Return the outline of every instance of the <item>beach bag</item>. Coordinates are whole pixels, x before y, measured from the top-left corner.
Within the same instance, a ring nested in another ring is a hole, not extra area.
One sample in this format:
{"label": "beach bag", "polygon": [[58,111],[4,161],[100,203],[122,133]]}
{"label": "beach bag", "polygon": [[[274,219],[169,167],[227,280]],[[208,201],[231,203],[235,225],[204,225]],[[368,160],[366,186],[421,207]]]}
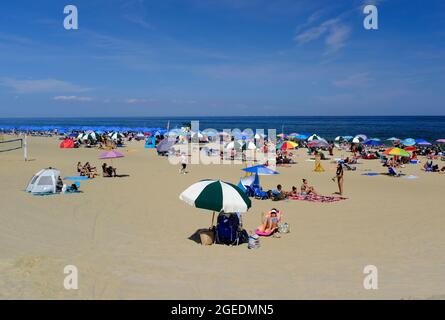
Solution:
{"label": "beach bag", "polygon": [[283,223],[278,225],[278,232],[281,233],[289,233],[290,231],[290,227],[288,223]]}
{"label": "beach bag", "polygon": [[260,248],[260,240],[258,235],[256,234],[252,234],[254,235],[249,235],[248,244],[248,249],[256,249]]}
{"label": "beach bag", "polygon": [[204,230],[200,232],[200,240],[202,245],[212,245],[214,242],[214,230],[212,229],[207,229],[209,230]]}
{"label": "beach bag", "polygon": [[217,219],[216,234],[216,243],[221,244],[231,245],[236,243],[238,239],[238,231],[240,227],[240,222],[238,216],[235,214],[230,214],[228,215],[224,214],[220,214]]}

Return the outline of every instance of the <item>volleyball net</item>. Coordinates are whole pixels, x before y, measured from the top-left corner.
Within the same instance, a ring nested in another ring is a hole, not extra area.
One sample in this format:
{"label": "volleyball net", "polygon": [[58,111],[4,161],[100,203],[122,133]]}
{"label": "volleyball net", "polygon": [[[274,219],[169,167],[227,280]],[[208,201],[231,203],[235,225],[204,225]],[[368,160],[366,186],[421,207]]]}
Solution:
{"label": "volleyball net", "polygon": [[4,152],[11,151],[23,148],[23,140],[22,138],[7,140],[0,138],[0,152]]}

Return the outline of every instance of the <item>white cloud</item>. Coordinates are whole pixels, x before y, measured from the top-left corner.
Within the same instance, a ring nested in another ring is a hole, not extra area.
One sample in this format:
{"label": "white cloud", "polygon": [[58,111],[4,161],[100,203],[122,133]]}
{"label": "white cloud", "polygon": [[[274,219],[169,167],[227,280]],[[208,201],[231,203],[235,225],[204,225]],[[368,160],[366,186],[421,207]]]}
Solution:
{"label": "white cloud", "polygon": [[364,87],[368,85],[372,79],[369,77],[368,73],[358,73],[348,76],[347,78],[339,80],[336,80],[332,82],[333,85],[340,88],[349,88]]}
{"label": "white cloud", "polygon": [[0,78],[0,85],[13,89],[15,92],[25,94],[34,93],[57,92],[82,92],[89,91],[89,88],[82,87],[72,83],[55,79],[47,79],[25,80],[20,80],[12,78]]}
{"label": "white cloud", "polygon": [[147,100],[146,99],[130,98],[125,100],[125,103],[130,104],[139,104],[147,102]]}
{"label": "white cloud", "polygon": [[94,100],[90,97],[74,96],[55,96],[53,99],[53,100],[58,101],[71,101],[86,102]]}
{"label": "white cloud", "polygon": [[327,53],[334,52],[345,46],[347,40],[348,40],[351,30],[349,27],[342,25],[334,25],[326,38],[325,42],[327,46]]}
{"label": "white cloud", "polygon": [[317,26],[311,27],[303,31],[297,33],[294,39],[297,43],[301,44],[305,44],[319,39],[324,37],[326,46],[326,53],[332,53],[336,51],[345,46],[346,42],[350,36],[351,28],[341,23],[340,19],[335,18],[324,21]]}

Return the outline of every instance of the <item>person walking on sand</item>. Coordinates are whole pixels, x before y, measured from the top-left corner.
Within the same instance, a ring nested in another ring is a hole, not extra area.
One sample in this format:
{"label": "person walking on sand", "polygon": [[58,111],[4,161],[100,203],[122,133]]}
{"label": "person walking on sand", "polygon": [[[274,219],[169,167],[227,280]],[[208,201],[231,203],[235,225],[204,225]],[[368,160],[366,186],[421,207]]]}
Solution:
{"label": "person walking on sand", "polygon": [[333,178],[333,180],[337,179],[337,182],[339,190],[338,194],[341,195],[343,195],[343,189],[344,173],[342,164],[339,162],[337,165],[336,173],[336,177]]}
{"label": "person walking on sand", "polygon": [[180,160],[181,166],[180,173],[183,174],[187,173],[186,170],[187,163],[187,159],[184,153],[181,154],[181,158]]}

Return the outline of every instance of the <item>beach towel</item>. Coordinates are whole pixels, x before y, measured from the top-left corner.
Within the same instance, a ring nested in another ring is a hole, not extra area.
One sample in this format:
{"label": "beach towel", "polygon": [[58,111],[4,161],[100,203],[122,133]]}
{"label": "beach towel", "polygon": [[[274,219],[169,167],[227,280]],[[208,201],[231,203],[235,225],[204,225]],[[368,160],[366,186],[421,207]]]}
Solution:
{"label": "beach towel", "polygon": [[73,181],[78,180],[88,180],[90,179],[86,176],[67,176],[69,177],[65,177],[64,180],[69,180]]}
{"label": "beach towel", "polygon": [[291,200],[301,200],[313,202],[328,203],[335,202],[343,200],[346,200],[347,198],[339,196],[327,196],[308,194],[310,195],[304,195],[300,194],[296,196],[289,196],[288,199]]}
{"label": "beach towel", "polygon": [[418,176],[413,175],[409,175],[402,178],[410,180],[418,179]]}
{"label": "beach towel", "polygon": [[368,176],[376,176],[381,174],[374,172],[366,172],[368,173],[364,173],[361,175]]}

